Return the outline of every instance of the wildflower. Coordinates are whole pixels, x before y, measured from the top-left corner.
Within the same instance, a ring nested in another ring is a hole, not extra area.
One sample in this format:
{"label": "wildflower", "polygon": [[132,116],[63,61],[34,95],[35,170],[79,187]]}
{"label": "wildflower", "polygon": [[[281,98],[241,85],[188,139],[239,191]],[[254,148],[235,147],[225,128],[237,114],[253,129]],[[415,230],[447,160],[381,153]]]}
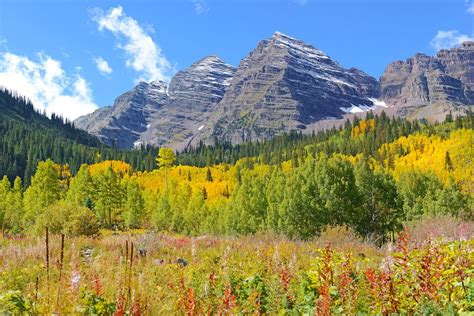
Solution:
{"label": "wildflower", "polygon": [[81,281],[81,276],[79,272],[77,271],[73,271],[72,275],[70,280],[71,284],[70,286],[73,291],[77,291],[79,287],[80,279]]}

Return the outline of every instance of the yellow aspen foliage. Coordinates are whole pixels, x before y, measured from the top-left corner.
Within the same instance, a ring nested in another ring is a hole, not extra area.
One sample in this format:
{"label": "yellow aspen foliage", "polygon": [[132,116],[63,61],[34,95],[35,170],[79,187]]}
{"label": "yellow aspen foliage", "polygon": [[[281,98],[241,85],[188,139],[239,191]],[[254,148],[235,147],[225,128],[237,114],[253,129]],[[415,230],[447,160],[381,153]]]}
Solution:
{"label": "yellow aspen foliage", "polygon": [[281,165],[282,169],[284,173],[289,174],[293,168],[292,163],[292,161],[290,160],[288,161],[282,162]]}
{"label": "yellow aspen foliage", "polygon": [[95,176],[96,175],[104,172],[110,167],[111,167],[115,174],[116,173],[126,174],[130,173],[132,169],[130,165],[125,162],[116,160],[108,160],[102,162],[90,165],[89,169],[91,176]]}
{"label": "yellow aspen foliage", "polygon": [[367,120],[361,120],[357,126],[353,127],[351,134],[354,137],[356,137],[362,134],[364,134],[371,130],[373,130],[375,127],[375,121],[374,119],[371,119]]}
{"label": "yellow aspen foliage", "polygon": [[[461,129],[452,132],[445,140],[439,136],[428,136],[420,134],[410,135],[407,137],[402,137],[392,143],[383,145],[379,150],[379,154],[384,157],[384,166],[393,172],[394,176],[398,179],[402,173],[409,171],[417,171],[433,173],[447,185],[452,181],[461,185],[463,192],[473,193],[474,162],[473,161],[474,153],[473,149],[474,131],[466,129]],[[392,158],[391,162],[387,161]]]}

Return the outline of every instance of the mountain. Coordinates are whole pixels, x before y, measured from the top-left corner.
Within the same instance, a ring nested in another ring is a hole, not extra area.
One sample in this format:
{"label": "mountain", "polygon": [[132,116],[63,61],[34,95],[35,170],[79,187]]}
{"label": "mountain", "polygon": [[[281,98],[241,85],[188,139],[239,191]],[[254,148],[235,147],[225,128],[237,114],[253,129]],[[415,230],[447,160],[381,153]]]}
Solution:
{"label": "mountain", "polygon": [[166,92],[166,85],[162,82],[154,82],[148,83],[144,82],[140,82],[136,87],[118,97],[115,101],[113,106],[101,108],[90,114],[79,118],[74,122],[77,127],[87,131],[92,134],[98,136],[104,143],[109,145],[114,143],[121,148],[131,148],[139,140],[141,133],[146,131],[151,121],[151,117],[162,107],[168,103],[169,98]]}
{"label": "mountain", "polygon": [[[37,163],[43,160],[50,159],[60,164],[67,165],[72,174],[76,173],[83,163],[89,164],[106,160],[123,160],[132,165],[135,170],[152,170],[156,165],[157,148],[142,148],[138,150],[120,150],[116,148],[106,146],[96,137],[82,130],[76,128],[73,123],[69,122],[58,116],[53,114],[49,117],[35,110],[31,102],[9,91],[0,89],[0,175],[6,175],[11,181],[17,176],[23,178],[25,186],[29,184],[30,178],[35,171]],[[103,115],[104,111],[96,112],[96,117]]]}
{"label": "mountain", "polygon": [[345,69],[321,51],[301,41],[277,32],[270,39],[260,42],[252,52],[241,61],[236,73],[223,98],[217,107],[217,111],[205,127],[203,134],[200,138],[208,142],[215,138],[236,143],[248,140],[264,139],[285,132],[306,129],[308,125],[327,118],[337,118],[357,107],[370,108],[374,106],[370,98],[376,98],[379,94],[379,86],[377,80],[356,69]]}
{"label": "mountain", "polygon": [[28,130],[41,131],[48,131],[54,133],[57,137],[72,140],[76,143],[91,146],[99,146],[101,143],[96,137],[86,132],[75,127],[74,124],[54,114],[49,117],[35,110],[32,103],[27,99],[18,95],[15,93],[4,89],[0,89],[0,130],[3,137],[8,131],[8,126],[25,126]]}
{"label": "mountain", "polygon": [[187,146],[194,136],[207,122],[212,112],[216,110],[216,106],[222,98],[236,70],[235,68],[227,64],[217,56],[208,56],[193,64],[186,70],[178,72],[171,80],[168,88],[169,102],[161,109],[154,114],[149,127],[140,137],[140,143],[162,146],[172,144],[173,148],[183,149]]}
{"label": "mountain", "polygon": [[193,64],[186,70],[178,72],[167,87],[163,82],[140,83],[136,87],[117,98],[113,106],[102,108],[88,115],[78,118],[75,122],[76,126],[96,135],[107,144],[115,143],[119,148],[129,148],[143,144],[159,146],[172,144],[173,148],[184,148],[195,134],[208,119],[215,106],[221,100],[232,77],[235,72],[235,68],[227,64],[216,56],[208,56]]}
{"label": "mountain", "polygon": [[391,105],[397,110],[397,114],[421,118],[422,117],[441,120],[448,112],[463,113],[464,105],[474,105],[474,42],[464,42],[460,47],[447,50],[441,50],[434,56],[428,56],[424,54],[418,54],[404,61],[397,61],[389,64],[380,80],[381,88],[381,96],[387,104]]}
{"label": "mountain", "polygon": [[76,126],[97,136],[108,145],[114,143],[121,148],[130,148],[142,145],[167,146],[180,150],[203,143],[210,144],[217,140],[238,143],[250,140],[261,140],[290,131],[300,131],[304,133],[341,123],[343,119],[372,110],[379,111],[383,109],[390,115],[435,120],[442,120],[450,111],[453,115],[464,114],[469,106],[474,105],[474,42],[463,43],[461,47],[440,51],[434,56],[419,54],[404,61],[393,62],[386,69],[379,81],[358,69],[343,67],[320,50],[298,39],[276,32],[271,38],[261,41],[253,51],[241,61],[237,69],[227,64],[217,56],[208,56],[192,64],[188,69],[178,72],[171,80],[168,86],[162,82],[141,83],[130,91],[117,98],[113,106],[100,109],[75,121]]}

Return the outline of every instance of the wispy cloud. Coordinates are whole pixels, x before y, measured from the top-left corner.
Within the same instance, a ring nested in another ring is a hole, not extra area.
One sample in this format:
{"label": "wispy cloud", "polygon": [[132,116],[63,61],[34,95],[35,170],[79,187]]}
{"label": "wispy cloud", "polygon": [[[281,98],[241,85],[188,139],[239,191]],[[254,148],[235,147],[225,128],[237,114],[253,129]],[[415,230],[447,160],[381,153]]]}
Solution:
{"label": "wispy cloud", "polygon": [[194,5],[195,10],[198,15],[202,14],[208,11],[209,11],[209,6],[208,8],[207,4],[205,0],[191,0]]}
{"label": "wispy cloud", "polygon": [[456,30],[452,30],[446,31],[440,30],[432,40],[431,39],[430,45],[436,50],[453,48],[454,47],[459,46],[462,42],[467,41],[473,40],[474,39],[470,36],[463,34]]}
{"label": "wispy cloud", "polygon": [[101,57],[98,57],[93,59],[99,72],[103,75],[107,75],[111,73],[112,72],[112,68],[111,68],[106,60]]}
{"label": "wispy cloud", "polygon": [[72,120],[80,116],[92,112],[98,107],[93,101],[91,91],[86,80],[77,73],[72,75],[67,75],[63,69],[60,62],[44,54],[38,54],[38,61],[33,61],[26,57],[13,54],[8,52],[0,53],[0,85],[23,95],[30,99],[36,108],[42,110],[46,110],[47,114],[55,113]]}
{"label": "wispy cloud", "polygon": [[472,14],[474,14],[474,2],[472,1],[468,1],[466,2],[467,4],[467,13]]}
{"label": "wispy cloud", "polygon": [[172,70],[170,63],[163,54],[159,46],[154,42],[152,38],[139,24],[136,20],[126,15],[121,5],[111,9],[107,12],[97,9],[93,14],[93,20],[97,22],[99,30],[107,30],[113,33],[119,42],[117,47],[124,51],[126,55],[126,66],[131,68],[139,73],[138,81],[149,81],[162,80],[167,81]]}

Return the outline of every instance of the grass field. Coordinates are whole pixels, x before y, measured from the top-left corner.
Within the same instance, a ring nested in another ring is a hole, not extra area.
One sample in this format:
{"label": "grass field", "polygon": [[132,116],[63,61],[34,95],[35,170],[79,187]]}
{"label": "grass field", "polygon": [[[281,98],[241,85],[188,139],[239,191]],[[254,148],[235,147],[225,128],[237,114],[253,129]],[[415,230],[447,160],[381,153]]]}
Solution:
{"label": "grass field", "polygon": [[319,238],[308,242],[292,241],[276,236],[260,235],[249,237],[189,237],[141,232],[114,234],[107,232],[96,238],[65,238],[63,244],[60,236],[31,237],[4,239],[2,243],[0,285],[0,312],[8,314],[44,314],[49,313],[114,315],[203,314],[316,314],[320,315],[343,314],[469,314],[474,312],[473,252],[472,225],[465,224],[449,237],[420,240],[420,231],[430,229],[422,225],[409,233],[400,234],[397,242],[380,248],[359,240],[347,228],[334,228],[327,231]]}

